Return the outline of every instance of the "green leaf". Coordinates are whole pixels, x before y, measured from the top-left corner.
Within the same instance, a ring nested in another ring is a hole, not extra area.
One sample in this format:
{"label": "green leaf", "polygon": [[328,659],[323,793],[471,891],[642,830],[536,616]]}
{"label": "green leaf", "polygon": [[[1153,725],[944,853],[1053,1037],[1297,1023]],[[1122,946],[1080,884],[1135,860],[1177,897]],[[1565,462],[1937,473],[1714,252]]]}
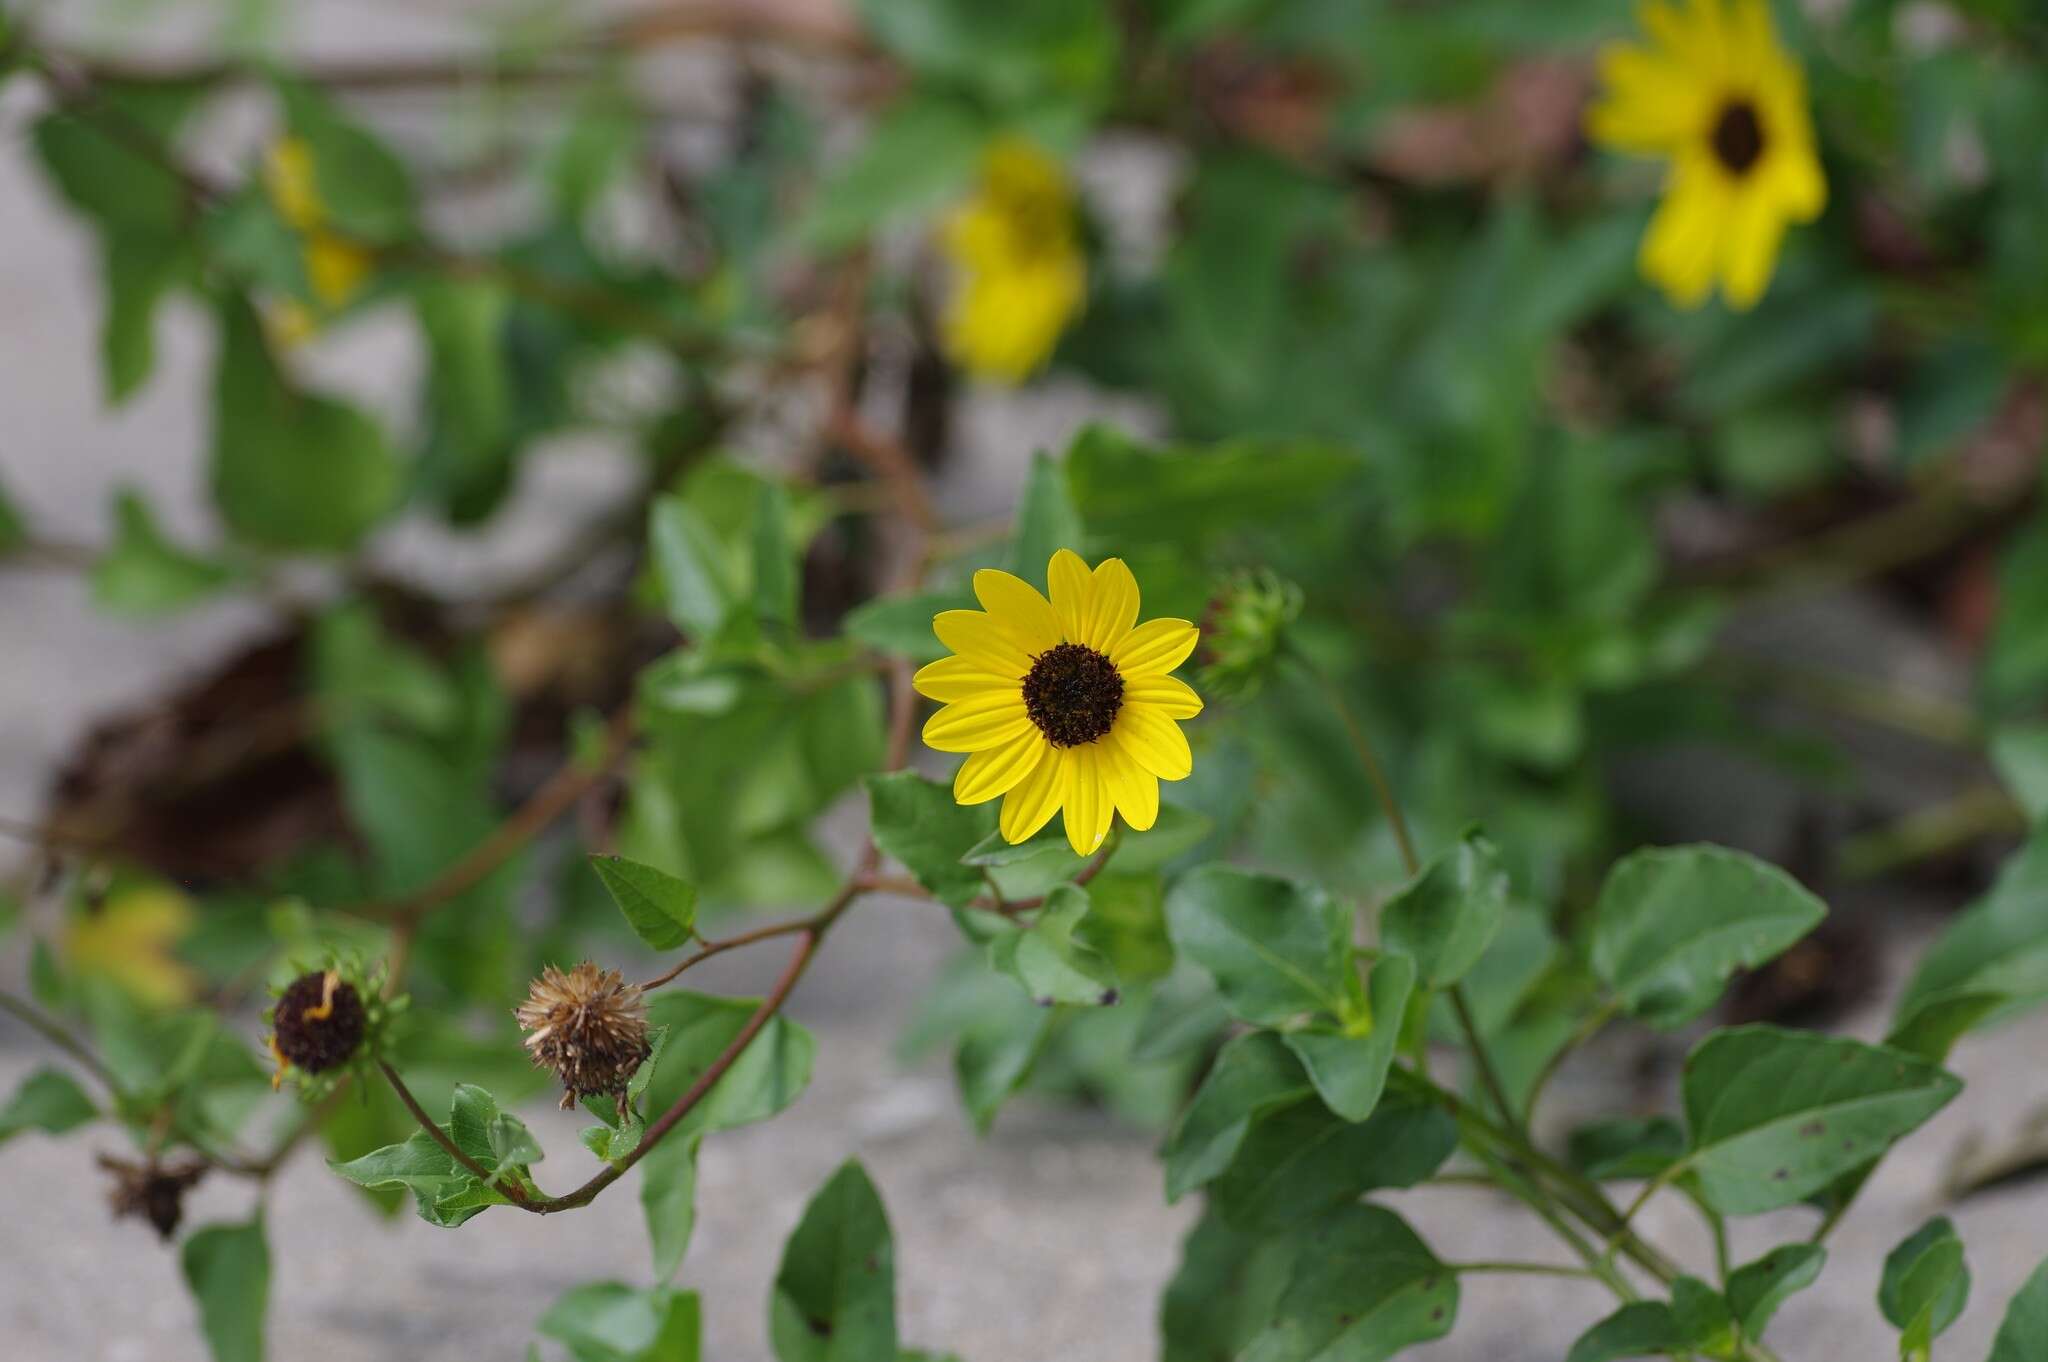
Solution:
{"label": "green leaf", "polygon": [[1271,1318],[1239,1356],[1243,1362],[1379,1362],[1408,1347],[1446,1335],[1453,1324],[1459,1297],[1458,1280],[1395,1212],[1370,1204],[1339,1207],[1301,1232],[1292,1275]]}
{"label": "green leaf", "polygon": [[411,233],[416,210],[414,193],[403,163],[372,134],[344,116],[338,107],[317,89],[295,82],[279,81],[278,88],[291,134],[305,139],[311,151],[314,180],[323,211],[334,226],[348,234],[376,242],[394,241]]}
{"label": "green leaf", "polygon": [[1826,1250],[1811,1242],[1780,1245],[1756,1260],[1734,1270],[1728,1277],[1726,1296],[1744,1338],[1761,1340],[1774,1314],[1789,1297],[1816,1281],[1826,1261]]}
{"label": "green leaf", "polygon": [[598,876],[634,931],[646,945],[657,950],[673,950],[693,938],[697,896],[696,886],[652,866],[614,855],[592,855],[589,859]]}
{"label": "green leaf", "polygon": [[1147,447],[1114,428],[1092,424],[1078,433],[1066,457],[1066,480],[1078,512],[1099,535],[1114,542],[1198,541],[1206,536],[1253,525],[1271,525],[1324,506],[1332,492],[1361,471],[1358,457],[1331,444],[1304,440],[1246,439],[1205,446]]}
{"label": "green leaf", "polygon": [[212,596],[237,581],[237,572],[225,564],[184,551],[169,541],[160,530],[146,501],[138,491],[126,487],[117,494],[115,505],[116,531],[113,543],[92,567],[91,582],[95,604],[106,610],[141,615],[171,612]]}
{"label": "green leaf", "polygon": [[649,1231],[656,1282],[667,1283],[684,1259],[693,1230],[698,1157],[701,1135],[667,1137],[640,1160],[642,1176],[640,1197]]}
{"label": "green leaf", "polygon": [[724,562],[724,551],[714,531],[695,508],[678,496],[658,498],[651,512],[650,545],[669,617],[687,637],[710,640],[720,631],[734,603],[736,595]]}
{"label": "green leaf", "polygon": [[1236,1017],[1256,1025],[1280,1025],[1308,1013],[1342,1014],[1351,992],[1350,911],[1318,887],[1222,865],[1210,865],[1188,873],[1169,892],[1167,904],[1169,931],[1177,951],[1212,974]]}
{"label": "green leaf", "polygon": [[1699,1350],[1717,1357],[1731,1356],[1735,1340],[1728,1304],[1705,1283],[1683,1275],[1674,1282],[1672,1302],[1633,1302],[1597,1323],[1575,1342],[1566,1362],[1607,1362],[1616,1359]]}
{"label": "green leaf", "polygon": [[57,1069],[43,1066],[27,1076],[0,1113],[0,1145],[23,1131],[34,1129],[53,1135],[65,1133],[97,1118],[99,1113],[93,1102],[72,1078]]}
{"label": "green leaf", "polygon": [[948,651],[937,639],[932,626],[935,615],[949,609],[979,609],[976,599],[965,590],[949,590],[880,598],[865,603],[847,614],[843,626],[847,636],[879,651],[902,656],[917,662],[931,661],[947,655]]}
{"label": "green leaf", "polygon": [[1091,907],[1087,891],[1071,884],[1057,887],[1047,895],[1045,903],[1028,927],[1002,920],[1002,929],[989,943],[990,967],[1017,980],[1037,1005],[1070,1004],[1090,1006],[1114,1004],[1118,998],[1117,973],[1101,955],[1077,934]]}
{"label": "green leaf", "polygon": [[1626,1304],[1596,1323],[1576,1340],[1567,1356],[1566,1362],[1610,1362],[1614,1360],[1677,1353],[1687,1345],[1671,1306],[1663,1301],[1638,1301]]}
{"label": "green leaf", "polygon": [[450,520],[461,525],[477,522],[495,510],[512,485],[515,448],[514,413],[518,403],[507,355],[507,331],[513,299],[502,283],[479,279],[433,279],[416,287],[413,299],[427,346],[429,366],[424,405],[427,434],[415,475],[425,494],[444,508]]}
{"label": "green leaf", "polygon": [[1937,941],[1925,952],[1898,1005],[1896,1027],[1911,1027],[1919,1015],[1939,1001],[1951,1001],[1973,995],[1997,995],[2004,1005],[1962,1023],[1971,1030],[2010,1015],[2019,1005],[2048,996],[2048,832],[2037,832],[2003,865],[1990,892],[1951,920]]}
{"label": "green leaf", "polygon": [[1475,965],[1500,927],[1508,905],[1509,879],[1492,844],[1476,832],[1467,833],[1454,848],[1433,859],[1420,876],[1384,907],[1379,922],[1383,946],[1415,957],[1424,985],[1438,989],[1457,982]]}
{"label": "green leaf", "polygon": [[2030,820],[2038,822],[2048,813],[2048,724],[2029,723],[2002,725],[1989,739],[1989,756],[2000,777]]}
{"label": "green leaf", "polygon": [[[328,1162],[333,1172],[366,1188],[405,1187],[413,1192],[418,1213],[429,1224],[454,1229],[490,1206],[508,1203],[506,1195],[483,1183],[424,1130],[415,1130],[404,1142],[379,1148],[353,1160]],[[450,1119],[443,1129],[453,1143],[486,1170],[531,1188],[524,1166],[540,1160],[543,1152],[518,1117],[501,1110],[492,1095],[476,1085],[458,1084],[451,1100]]]}
{"label": "green leaf", "polygon": [[857,1160],[848,1160],[813,1198],[785,1247],[771,1300],[769,1324],[772,1343],[779,1362],[897,1362],[898,1343],[894,1298],[893,1244],[886,1214],[875,1189]]}
{"label": "green leaf", "polygon": [[1202,1084],[1169,1133],[1163,1150],[1167,1200],[1171,1202],[1222,1174],[1230,1166],[1254,1122],[1274,1109],[1295,1104],[1315,1091],[1300,1062],[1275,1033],[1254,1030],[1234,1037],[1224,1044]]}
{"label": "green leaf", "polygon": [[1568,1142],[1568,1161],[1588,1176],[1599,1180],[1650,1178],[1659,1175],[1686,1153],[1686,1135],[1678,1123],[1661,1115],[1642,1118],[1615,1118],[1583,1125],[1572,1132]]}
{"label": "green leaf", "polygon": [[0,556],[15,551],[28,540],[26,527],[20,510],[7,494],[4,486],[0,486]]}
{"label": "green leaf", "polygon": [[1348,1122],[1329,1111],[1320,1100],[1310,1099],[1257,1116],[1229,1168],[1209,1184],[1214,1204],[1240,1228],[1261,1233],[1286,1229],[1378,1188],[1412,1186],[1436,1172],[1458,1142],[1456,1122],[1440,1107],[1413,1094],[1394,1092],[1384,1097],[1372,1116],[1362,1122]]}
{"label": "green leaf", "polygon": [[1609,874],[1594,909],[1592,961],[1596,973],[1614,990],[1631,1013],[1654,1026],[1671,1028],[1697,1016],[1714,1003],[1729,976],[1738,968],[1754,967],[1773,958],[1811,930],[1825,916],[1825,906],[1783,872],[1751,856],[1723,848],[1695,847],[1641,849],[1622,860]]}
{"label": "green leaf", "polygon": [[1050,1009],[1040,1008],[1012,989],[1018,1011],[995,1015],[963,1036],[955,1052],[954,1065],[963,1103],[979,1131],[986,1134],[1003,1102],[1025,1081],[1050,1035],[1055,1013]]}
{"label": "green leaf", "polygon": [[576,1362],[699,1362],[701,1341],[700,1303],[696,1293],[665,1288],[637,1289],[618,1282],[596,1282],[577,1286],[564,1293],[538,1322],[537,1331],[564,1344]]}
{"label": "green leaf", "polygon": [[2048,1262],[2044,1262],[2031,1275],[2012,1299],[1994,1341],[1988,1362],[2034,1362],[2048,1355]]}
{"label": "green leaf", "polygon": [[1233,1358],[1272,1317],[1293,1274],[1298,1236],[1254,1236],[1239,1232],[1210,1207],[1183,1241],[1181,1264],[1162,1297],[1160,1323],[1163,1346],[1162,1362],[1213,1362]]}
{"label": "green leaf", "polygon": [[990,833],[994,820],[994,804],[969,807],[956,803],[949,788],[907,770],[866,776],[862,782],[869,796],[872,834],[879,848],[902,863],[931,894],[952,907],[963,907],[984,889],[986,883],[980,868],[962,863],[962,858]]}
{"label": "green leaf", "polygon": [[1886,1319],[1901,1332],[1900,1355],[1907,1362],[1923,1362],[1931,1353],[1931,1343],[1959,1317],[1968,1299],[1970,1275],[1964,1260],[1963,1246],[1948,1218],[1934,1218],[1896,1246],[1886,1258],[1877,1300]]}
{"label": "green leaf", "polygon": [[1403,1032],[1403,1024],[1416,981],[1416,963],[1407,955],[1383,955],[1372,967],[1367,986],[1370,1008],[1342,1026],[1318,1025],[1285,1033],[1285,1043],[1302,1062],[1321,1097],[1334,1113],[1350,1121],[1366,1120],[1378,1103]]}
{"label": "green leaf", "polygon": [[974,0],[862,0],[857,7],[866,29],[911,72],[936,84],[968,87],[996,106],[1018,105],[1032,110],[1097,89],[1113,72],[1117,47],[1117,27],[1101,7],[1086,0],[1042,0],[1027,6],[990,6]]}
{"label": "green leaf", "polygon": [[293,389],[278,369],[255,314],[244,300],[231,299],[223,307],[221,345],[216,367],[211,481],[214,500],[231,529],[253,544],[288,551],[341,551],[352,547],[398,503],[400,468],[383,430],[362,412],[326,397]]}
{"label": "green leaf", "polygon": [[200,1308],[201,1327],[216,1362],[262,1362],[270,1262],[261,1219],[246,1223],[203,1226],[188,1237],[180,1252],[184,1276]]}
{"label": "green leaf", "polygon": [[183,238],[165,238],[149,232],[109,232],[102,237],[104,281],[106,296],[101,332],[101,351],[104,388],[108,405],[120,405],[140,387],[153,369],[155,354],[155,318],[158,305],[173,286],[193,273],[192,249]]}
{"label": "green leaf", "polygon": [[1751,1214],[1791,1204],[1827,1185],[1831,1180],[1878,1157],[1891,1142],[1918,1126],[1959,1092],[1960,1081],[1931,1063],[1907,1053],[1839,1038],[1760,1025],[1716,1031],[1688,1056],[1681,1088],[1692,1145],[1682,1164],[1697,1177],[1703,1200],[1725,1214]]}
{"label": "green leaf", "polygon": [[1084,527],[1068,491],[1065,467],[1042,452],[1035,455],[1019,501],[1009,560],[1010,571],[1042,590],[1046,589],[1048,565],[1055,551],[1064,548],[1079,552],[1084,542]]}
{"label": "green leaf", "polygon": [[132,139],[117,134],[90,117],[61,110],[46,115],[36,122],[32,136],[38,155],[64,199],[104,229],[140,230],[159,236],[175,235],[183,226],[188,204],[186,189],[166,163],[168,158],[151,154],[155,138],[171,134],[191,99],[185,94],[174,102],[159,102],[157,112],[151,112],[142,91],[120,90],[103,94],[110,117],[140,128],[140,136]]}
{"label": "green leaf", "polygon": [[[768,1119],[792,1103],[808,1083],[816,1046],[806,1029],[780,1015],[770,1019],[733,1064],[668,1137],[672,1140],[688,1132],[723,1130]],[[648,1004],[649,1024],[669,1027],[668,1036],[645,1092],[649,1113],[663,1112],[688,1091],[739,1033],[758,1006],[758,1000],[669,991]]]}
{"label": "green leaf", "polygon": [[990,130],[987,119],[965,101],[918,89],[895,101],[878,118],[861,148],[830,178],[797,227],[798,239],[814,249],[834,250],[853,245],[879,224],[924,212],[949,198],[964,193],[975,177]]}
{"label": "green leaf", "polygon": [[1979,670],[1978,684],[1986,706],[2000,712],[2018,710],[2038,700],[2048,684],[2048,514],[2037,511],[2027,524],[2004,543],[1997,578],[1998,608]]}
{"label": "green leaf", "polygon": [[789,495],[780,483],[763,480],[758,491],[753,524],[752,553],[752,607],[757,620],[788,630],[795,628],[799,602],[798,549],[789,536]]}

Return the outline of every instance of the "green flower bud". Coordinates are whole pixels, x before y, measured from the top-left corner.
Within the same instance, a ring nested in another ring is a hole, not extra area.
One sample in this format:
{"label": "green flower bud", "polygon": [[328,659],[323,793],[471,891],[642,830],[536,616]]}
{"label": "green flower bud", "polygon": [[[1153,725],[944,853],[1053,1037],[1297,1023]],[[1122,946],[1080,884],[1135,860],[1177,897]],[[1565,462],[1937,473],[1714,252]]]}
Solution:
{"label": "green flower bud", "polygon": [[1203,638],[1197,653],[1198,684],[1206,691],[1241,701],[1255,696],[1266,683],[1284,649],[1286,628],[1298,617],[1304,600],[1300,588],[1266,568],[1241,570],[1228,576],[1212,597],[1202,623]]}

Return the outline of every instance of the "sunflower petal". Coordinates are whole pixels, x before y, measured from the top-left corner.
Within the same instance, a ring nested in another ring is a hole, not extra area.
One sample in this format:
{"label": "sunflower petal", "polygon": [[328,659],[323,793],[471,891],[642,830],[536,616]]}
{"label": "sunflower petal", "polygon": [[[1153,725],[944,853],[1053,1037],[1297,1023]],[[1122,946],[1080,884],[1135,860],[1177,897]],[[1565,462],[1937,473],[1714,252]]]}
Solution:
{"label": "sunflower petal", "polygon": [[1142,768],[1122,744],[1103,744],[1103,758],[1110,791],[1116,807],[1133,830],[1142,832],[1151,828],[1156,820],[1159,806],[1157,777]]}
{"label": "sunflower petal", "polygon": [[1048,822],[1059,809],[1065,786],[1063,769],[1069,754],[1045,744],[1040,753],[1037,763],[1025,778],[1012,788],[1005,796],[999,819],[999,828],[1006,841],[1014,845],[1026,841]]}
{"label": "sunflower petal", "polygon": [[980,569],[973,576],[974,593],[991,617],[1006,628],[1028,653],[1035,654],[1051,648],[1060,641],[1060,626],[1051,606],[1037,590],[1024,580],[1010,573],[995,569]]}
{"label": "sunflower petal", "polygon": [[953,788],[957,804],[965,805],[979,804],[1007,793],[1032,773],[1048,745],[1036,729],[1030,729],[997,747],[984,749],[969,755],[956,774]]}
{"label": "sunflower petal", "polygon": [[1176,723],[1148,705],[1119,710],[1110,741],[1119,742],[1140,766],[1162,780],[1184,779],[1192,770],[1192,755],[1185,735]]}
{"label": "sunflower petal", "polygon": [[1113,816],[1114,806],[1103,771],[1099,744],[1090,744],[1068,750],[1065,761],[1065,829],[1070,845],[1077,855],[1088,856],[1097,850],[1106,836]]}
{"label": "sunflower petal", "polygon": [[992,691],[1021,691],[1021,676],[1003,675],[990,670],[974,657],[954,655],[940,659],[921,667],[913,676],[913,687],[923,696],[943,703],[961,700]]}
{"label": "sunflower petal", "polygon": [[1142,705],[1156,710],[1171,719],[1188,719],[1200,714],[1204,706],[1198,694],[1185,683],[1174,677],[1161,675],[1139,675],[1127,679],[1123,699],[1124,705]]}
{"label": "sunflower petal", "polygon": [[1761,191],[1754,189],[1737,197],[1730,220],[1724,231],[1721,276],[1724,297],[1732,310],[1747,310],[1762,296],[1771,276],[1787,224],[1775,203]]}
{"label": "sunflower petal", "polygon": [[1163,675],[1178,666],[1194,649],[1200,638],[1199,629],[1184,619],[1164,617],[1148,621],[1125,634],[1108,652],[1112,661],[1127,680],[1140,676]]}
{"label": "sunflower petal", "polygon": [[1066,641],[1086,643],[1086,624],[1093,597],[1093,583],[1085,562],[1073,551],[1062,548],[1053,554],[1048,567],[1048,580],[1052,607]]}
{"label": "sunflower petal", "polygon": [[973,752],[1010,743],[1020,734],[1034,732],[1019,694],[989,694],[945,705],[926,722],[923,731],[923,741],[935,750],[951,752]]}
{"label": "sunflower petal", "polygon": [[1080,641],[1106,654],[1130,632],[1138,614],[1140,603],[1139,587],[1129,567],[1119,558],[1108,558],[1097,566],[1092,576],[1093,596],[1085,626],[1089,635]]}
{"label": "sunflower petal", "polygon": [[992,672],[1022,677],[1030,668],[1030,658],[1013,633],[987,613],[967,610],[946,610],[934,616],[933,629],[940,641],[957,654],[982,662]]}

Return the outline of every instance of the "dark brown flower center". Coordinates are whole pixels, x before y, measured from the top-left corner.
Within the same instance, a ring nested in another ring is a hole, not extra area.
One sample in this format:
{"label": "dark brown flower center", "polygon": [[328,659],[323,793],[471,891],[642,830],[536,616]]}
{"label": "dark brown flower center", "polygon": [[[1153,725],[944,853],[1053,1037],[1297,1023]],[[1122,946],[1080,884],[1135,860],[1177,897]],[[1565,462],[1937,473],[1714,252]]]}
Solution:
{"label": "dark brown flower center", "polygon": [[1716,120],[1711,139],[1713,150],[1726,170],[1738,177],[1747,173],[1761,157],[1765,144],[1763,129],[1755,106],[1745,99],[1732,99],[1724,104]]}
{"label": "dark brown flower center", "polygon": [[1023,694],[1028,716],[1054,747],[1073,747],[1096,741],[1110,732],[1123,699],[1124,681],[1109,657],[1083,645],[1063,642],[1037,656],[1023,682]]}
{"label": "dark brown flower center", "polygon": [[316,972],[300,976],[281,994],[272,1017],[276,1048],[283,1057],[307,1073],[322,1073],[345,1062],[363,1039],[367,1018],[362,998],[351,984],[326,973]]}

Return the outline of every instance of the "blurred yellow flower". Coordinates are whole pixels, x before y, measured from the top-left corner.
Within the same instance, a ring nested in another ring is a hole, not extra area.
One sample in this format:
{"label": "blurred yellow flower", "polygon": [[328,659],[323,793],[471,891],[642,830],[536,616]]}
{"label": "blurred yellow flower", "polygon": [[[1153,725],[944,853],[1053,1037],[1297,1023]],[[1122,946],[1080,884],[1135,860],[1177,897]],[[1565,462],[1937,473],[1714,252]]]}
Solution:
{"label": "blurred yellow flower", "polygon": [[979,188],[945,221],[939,238],[958,275],[942,321],[944,346],[954,360],[978,376],[1019,383],[1046,361],[1065,326],[1081,308],[1086,292],[1086,267],[1077,234],[1075,204],[1070,186],[1059,163],[1028,143],[1013,140],[996,143],[986,154]]}
{"label": "blurred yellow flower", "polygon": [[143,1003],[167,1007],[186,1002],[195,996],[201,981],[195,971],[171,955],[171,949],[191,931],[197,918],[190,900],[175,889],[159,884],[140,884],[116,891],[96,910],[80,912],[71,919],[64,943],[65,960],[78,972],[108,979]]}
{"label": "blurred yellow flower", "polygon": [[[285,137],[272,145],[266,158],[264,184],[280,217],[304,237],[303,262],[313,295],[326,309],[337,309],[353,297],[371,271],[373,261],[368,251],[336,235],[328,227],[328,215],[318,192],[311,146],[301,137]],[[301,330],[304,318],[288,329]]]}
{"label": "blurred yellow flower", "polygon": [[1163,618],[1136,625],[1140,590],[1125,562],[1111,557],[1090,571],[1079,556],[1063,548],[1051,557],[1048,573],[1051,600],[1011,573],[988,569],[975,573],[972,586],[985,611],[949,610],[934,617],[934,632],[954,654],[919,669],[913,681],[919,692],[943,705],[924,726],[924,741],[939,751],[969,753],[953,783],[957,803],[976,804],[1004,796],[999,827],[1008,843],[1025,842],[1064,807],[1066,835],[1076,854],[1089,855],[1102,845],[1117,811],[1135,831],[1149,829],[1158,815],[1158,781],[1183,779],[1191,772],[1191,750],[1177,722],[1199,714],[1203,702],[1188,685],[1169,675],[1195,648],[1200,631],[1185,619]]}
{"label": "blurred yellow flower", "polygon": [[1606,95],[1588,111],[1587,128],[1594,140],[1623,151],[1665,157],[1671,162],[1665,194],[1640,247],[1639,264],[1644,274],[1680,306],[1697,306],[1718,282],[1727,304],[1741,310],[1753,305],[1768,285],[1787,224],[1814,220],[1824,205],[1827,190],[1814,144],[1802,71],[1777,41],[1765,0],[1645,0],[1639,13],[1650,44],[1615,43],[1601,53],[1600,68]]}

